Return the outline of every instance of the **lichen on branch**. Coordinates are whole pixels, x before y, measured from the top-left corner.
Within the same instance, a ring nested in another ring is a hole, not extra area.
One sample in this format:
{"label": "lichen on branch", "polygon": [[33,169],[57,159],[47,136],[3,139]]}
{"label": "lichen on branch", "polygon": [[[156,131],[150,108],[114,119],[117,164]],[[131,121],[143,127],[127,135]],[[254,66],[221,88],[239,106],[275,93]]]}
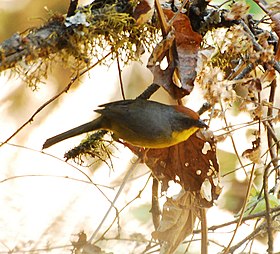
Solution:
{"label": "lichen on branch", "polygon": [[84,68],[90,65],[92,59],[100,59],[111,51],[111,61],[117,56],[126,64],[132,60],[139,60],[139,48],[143,47],[148,47],[155,38],[156,31],[155,27],[146,23],[141,25],[137,24],[134,18],[128,12],[120,12],[116,5],[109,5],[105,4],[102,8],[94,9],[92,5],[81,7],[77,9],[75,15],[68,17],[59,14],[51,15],[49,19],[41,26],[37,28],[32,28],[22,33],[17,33],[0,44],[0,71],[11,69],[17,73],[35,90],[39,81],[47,77],[48,69],[53,62],[58,62],[71,69],[75,72]]}

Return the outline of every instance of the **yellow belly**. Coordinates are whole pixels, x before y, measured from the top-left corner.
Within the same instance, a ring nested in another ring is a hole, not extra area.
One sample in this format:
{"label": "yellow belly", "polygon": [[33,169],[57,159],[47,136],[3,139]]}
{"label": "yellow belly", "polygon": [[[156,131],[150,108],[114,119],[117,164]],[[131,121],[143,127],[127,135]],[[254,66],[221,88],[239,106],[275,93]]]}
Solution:
{"label": "yellow belly", "polygon": [[172,142],[173,140],[174,145],[181,142],[185,141],[200,128],[196,127],[192,127],[190,128],[185,130],[181,132],[173,132],[172,137]]}
{"label": "yellow belly", "polygon": [[179,143],[187,140],[192,134],[196,132],[199,128],[195,127],[192,127],[192,128],[185,130],[181,132],[175,132],[172,134],[172,138],[164,139],[159,138],[158,140],[138,140],[137,138],[133,140],[131,139],[129,140],[127,139],[128,142],[136,146],[148,148],[152,148],[156,149],[169,147],[175,145]]}
{"label": "yellow belly", "polygon": [[149,148],[164,148],[172,146],[177,144],[186,140],[194,133],[200,128],[196,127],[192,127],[188,129],[184,130],[180,132],[173,132],[172,136],[161,137],[157,138],[158,139],[152,138],[150,139],[146,137],[142,137],[138,134],[132,131],[124,126],[123,125],[120,129],[118,125],[110,128],[113,129],[115,139],[116,139],[120,138],[129,143],[135,146]]}

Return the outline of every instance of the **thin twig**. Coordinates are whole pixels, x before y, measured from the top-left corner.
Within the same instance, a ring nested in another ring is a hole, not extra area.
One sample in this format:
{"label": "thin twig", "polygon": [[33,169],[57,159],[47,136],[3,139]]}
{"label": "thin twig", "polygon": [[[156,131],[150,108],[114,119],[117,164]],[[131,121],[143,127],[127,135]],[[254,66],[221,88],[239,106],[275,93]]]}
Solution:
{"label": "thin twig", "polygon": [[261,224],[259,227],[258,227],[251,233],[246,237],[240,241],[240,242],[233,246],[229,249],[228,253],[234,253],[234,251],[241,247],[244,243],[253,239],[263,230],[265,229],[266,225],[266,223]]}
{"label": "thin twig", "polygon": [[92,235],[89,239],[88,242],[92,244],[96,243],[95,242],[95,239],[97,235],[103,224],[107,218],[109,214],[114,206],[122,191],[131,174],[132,174],[135,169],[140,162],[141,160],[141,158],[139,157],[136,162],[132,164],[130,168],[129,168],[117,193],[109,208],[104,216],[102,220]]}
{"label": "thin twig", "polygon": [[197,111],[198,115],[202,115],[204,112],[208,111],[211,107],[210,103],[207,102],[203,103],[203,104],[199,110]]}
{"label": "thin twig", "polygon": [[[108,227],[102,234],[99,238],[99,239],[95,241],[95,243],[101,240],[107,239],[109,238],[105,238],[106,233],[109,231],[114,224],[120,213],[133,202],[137,199],[141,197],[142,193],[145,189],[146,188],[151,176],[152,175],[150,175],[145,183],[143,187],[139,192],[136,197],[135,197],[131,200],[125,204],[125,206],[120,209],[119,210],[117,216],[116,215],[112,222]],[[133,180],[132,178],[131,180]]]}
{"label": "thin twig", "polygon": [[67,93],[68,91],[77,79],[83,75],[96,66],[105,59],[112,53],[110,51],[109,53],[92,65],[76,75],[75,77],[71,79],[67,86],[65,88],[50,99],[47,101],[36,110],[28,120],[24,123],[9,137],[3,142],[0,145],[0,147],[7,143],[8,142],[14,137],[25,127],[33,121],[35,116],[38,114],[46,107],[51,103],[60,97],[63,93]]}
{"label": "thin twig", "polygon": [[237,80],[242,79],[253,70],[254,66],[254,64],[250,63],[248,63],[248,64],[239,74],[234,77],[234,80]]}
{"label": "thin twig", "polygon": [[240,24],[242,25],[244,30],[249,36],[253,44],[255,50],[258,51],[263,51],[263,49],[261,45],[259,44],[255,38],[255,36],[251,31],[249,27],[247,25],[243,20],[240,20]]}
{"label": "thin twig", "polygon": [[270,138],[272,138],[274,142],[274,144],[271,140],[271,142],[268,142],[268,148],[270,151],[270,148],[275,146],[275,145],[277,146],[276,151],[279,150],[279,140],[276,135],[275,131],[272,125],[269,124],[269,121],[270,123],[272,119],[273,121],[273,117],[269,117],[271,118],[267,118],[271,120],[262,121],[263,125],[267,128],[267,132],[271,133],[270,134]]}
{"label": "thin twig", "polygon": [[75,178],[67,176],[68,175],[59,175],[41,174],[26,174],[24,175],[17,175],[0,180],[0,184],[5,183],[5,182],[19,179],[24,178],[30,178],[34,177],[38,178],[42,177],[59,178],[75,181],[88,184],[93,184],[100,187],[107,188],[112,190],[114,188],[108,186],[95,183],[91,181],[88,181]]}
{"label": "thin twig", "polygon": [[149,99],[152,95],[153,94],[161,87],[158,84],[154,83],[152,83],[149,87],[144,90],[146,91],[144,91],[136,98],[141,99],[145,99],[145,100]]}
{"label": "thin twig", "polygon": [[268,247],[267,252],[270,254],[274,253],[273,252],[273,242],[272,225],[272,221],[270,213],[271,213],[270,202],[269,197],[268,182],[268,178],[270,170],[270,166],[271,162],[273,164],[275,163],[273,161],[277,158],[275,158],[265,167],[263,177],[263,185],[264,195],[266,207],[266,216],[267,227],[268,243]]}
{"label": "thin twig", "polygon": [[117,62],[118,72],[120,85],[122,97],[124,101],[126,97],[125,98],[124,87],[122,76],[122,73],[119,60],[119,58],[117,55]]}
{"label": "thin twig", "polygon": [[251,191],[251,188],[253,184],[253,179],[255,171],[255,164],[253,164],[253,165],[250,177],[249,182],[247,189],[246,194],[244,198],[244,202],[242,207],[238,221],[232,237],[227,247],[224,251],[223,254],[232,253],[230,250],[230,247],[234,239],[238,229],[241,224],[245,211],[247,202]]}
{"label": "thin twig", "polygon": [[70,5],[69,5],[67,13],[67,17],[70,17],[74,15],[78,5],[78,0],[70,0]]}
{"label": "thin twig", "polygon": [[[249,253],[252,253],[252,251],[254,243],[255,238],[251,239],[249,250]],[[259,221],[260,220],[256,220],[255,222],[253,231],[255,231],[257,228]],[[249,242],[248,243],[249,245]]]}
{"label": "thin twig", "polygon": [[168,22],[170,26],[174,24],[173,23],[178,16],[180,14],[184,7],[187,3],[189,0],[184,0],[180,7],[174,15],[169,21],[170,22]]}
{"label": "thin twig", "polygon": [[270,63],[277,72],[280,73],[280,62],[278,61],[274,61]]}
{"label": "thin twig", "polygon": [[[263,1],[258,0],[254,0],[255,3],[268,15],[273,23],[272,28],[277,35],[279,39],[280,38],[280,29],[279,12],[277,11],[273,11],[268,8],[267,7],[267,3],[266,3]],[[279,61],[280,57],[280,47],[279,40],[278,41],[275,56],[275,60],[278,61]]]}
{"label": "thin twig", "polygon": [[[227,247],[224,251],[224,254],[230,253],[229,252],[229,250],[232,243],[234,239],[237,232],[238,228],[241,224],[243,216],[245,211],[247,200],[248,200],[252,185],[254,184],[253,182],[253,178],[255,170],[255,165],[254,163],[252,169],[251,174],[249,180],[248,188],[247,189],[244,202],[240,215],[239,220],[236,225],[233,235]],[[239,155],[233,138],[232,135],[229,135],[233,146],[233,148],[240,164],[242,167],[246,176],[248,177],[248,175],[244,167]],[[224,114],[224,121],[226,125],[227,127],[228,125],[227,120]],[[224,112],[222,102],[220,102],[221,108]]]}
{"label": "thin twig", "polygon": [[163,38],[167,38],[166,37],[168,34],[170,30],[170,26],[166,20],[165,16],[164,14],[160,3],[159,0],[155,0],[155,7],[158,14],[159,20],[161,26],[161,30],[162,32]]}
{"label": "thin twig", "polygon": [[[263,212],[260,212],[248,215],[243,217],[242,219],[242,223],[249,220],[258,219],[266,216],[266,211],[261,211]],[[234,224],[238,223],[239,219],[239,218],[236,219],[219,225],[215,225],[208,228],[208,231],[214,231],[218,229],[230,226]],[[273,208],[271,208],[271,213],[274,213],[280,211],[280,206]],[[198,234],[201,233],[201,230],[194,230],[193,232],[194,234]]]}
{"label": "thin twig", "polygon": [[158,198],[158,194],[159,182],[157,178],[153,177],[152,192],[152,206],[151,211],[152,215],[152,219],[155,230],[157,230],[160,224],[160,213],[161,215],[160,208]]}
{"label": "thin twig", "polygon": [[[273,162],[274,167],[277,167],[278,163],[279,162],[273,159],[277,157],[277,151],[275,150],[279,147],[277,146],[273,146],[273,136],[274,130],[273,126],[272,121],[268,121],[269,128],[267,132],[267,139],[269,150],[270,155]],[[276,89],[276,79],[274,79],[271,83],[270,85],[271,89],[270,88],[269,102],[272,105],[274,105],[274,101]],[[267,118],[272,117],[273,113],[273,109],[269,107],[268,106],[267,114]]]}
{"label": "thin twig", "polygon": [[[57,160],[63,163],[65,163],[69,166],[76,170],[84,176],[85,176],[86,179],[88,179],[89,183],[96,187],[99,192],[104,196],[109,203],[111,203],[111,202],[107,196],[106,197],[105,193],[99,188],[102,187],[110,188],[110,187],[94,183],[90,177],[83,171],[74,165],[69,163],[64,160],[57,157],[51,154],[47,153],[43,151],[39,151],[35,149],[20,145],[8,143],[6,144],[8,145],[24,149],[34,152],[40,153],[44,155],[48,156]],[[114,187],[113,187],[110,189],[114,189]],[[5,181],[4,179],[3,182]]]}
{"label": "thin twig", "polygon": [[201,208],[200,210],[201,222],[201,254],[207,254],[208,252],[208,232],[207,223],[206,210],[205,208]]}
{"label": "thin twig", "polygon": [[[244,167],[238,152],[236,147],[235,142],[232,136],[230,131],[232,130],[229,129],[229,125],[226,118],[225,113],[224,116],[224,121],[226,126],[225,129],[229,132],[229,136],[231,140],[234,151],[237,157],[239,163],[243,169],[246,176],[248,179],[248,175]],[[224,113],[225,111],[223,107],[222,102],[220,102],[221,108],[221,109]]]}

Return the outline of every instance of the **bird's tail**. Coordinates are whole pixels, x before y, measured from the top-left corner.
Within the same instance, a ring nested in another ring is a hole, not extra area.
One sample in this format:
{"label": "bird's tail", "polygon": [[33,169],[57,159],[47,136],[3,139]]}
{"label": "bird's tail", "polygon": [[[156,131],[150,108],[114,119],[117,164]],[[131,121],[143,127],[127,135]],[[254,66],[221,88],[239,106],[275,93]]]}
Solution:
{"label": "bird's tail", "polygon": [[62,133],[48,139],[47,139],[43,145],[43,149],[45,149],[57,143],[69,138],[88,132],[100,129],[102,128],[102,117],[100,117],[98,118],[85,124],[81,125],[77,127]]}

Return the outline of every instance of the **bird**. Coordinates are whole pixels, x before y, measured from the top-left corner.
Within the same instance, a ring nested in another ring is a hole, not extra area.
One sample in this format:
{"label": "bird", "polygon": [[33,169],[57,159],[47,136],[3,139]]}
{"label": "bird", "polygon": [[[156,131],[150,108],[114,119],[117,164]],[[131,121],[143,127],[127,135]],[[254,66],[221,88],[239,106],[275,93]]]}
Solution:
{"label": "bird", "polygon": [[115,140],[121,139],[134,146],[148,148],[163,148],[175,145],[186,140],[200,128],[208,128],[208,125],[204,121],[200,119],[198,114],[192,110],[181,105],[167,105],[155,101],[136,98],[138,99],[130,99],[111,102],[106,104],[100,105],[101,109],[94,110],[101,115],[98,118],[50,138],[46,140],[43,146],[43,150],[57,143],[69,138],[88,132],[100,130],[106,130],[112,132]]}

